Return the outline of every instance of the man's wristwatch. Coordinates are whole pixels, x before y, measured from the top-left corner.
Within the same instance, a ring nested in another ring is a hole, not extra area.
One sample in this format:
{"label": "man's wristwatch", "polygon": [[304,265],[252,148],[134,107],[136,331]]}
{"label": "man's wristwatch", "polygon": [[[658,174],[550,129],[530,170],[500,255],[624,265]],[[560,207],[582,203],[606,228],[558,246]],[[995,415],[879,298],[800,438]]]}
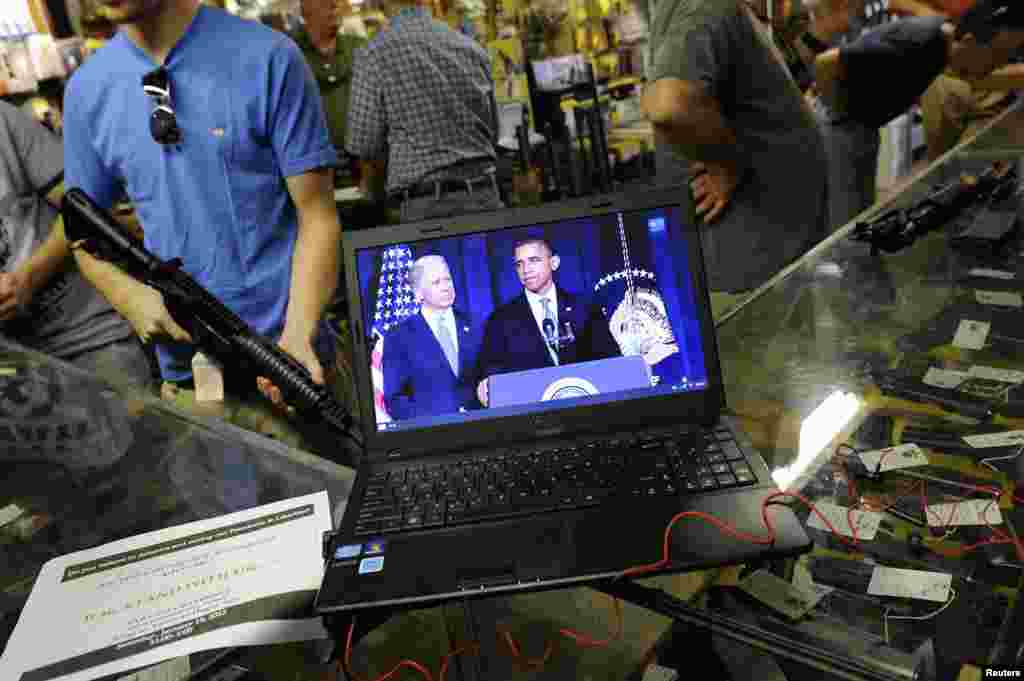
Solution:
{"label": "man's wristwatch", "polygon": [[814,36],[808,31],[801,36],[801,40],[808,49],[816,55],[820,54],[830,49],[829,45],[823,42]]}

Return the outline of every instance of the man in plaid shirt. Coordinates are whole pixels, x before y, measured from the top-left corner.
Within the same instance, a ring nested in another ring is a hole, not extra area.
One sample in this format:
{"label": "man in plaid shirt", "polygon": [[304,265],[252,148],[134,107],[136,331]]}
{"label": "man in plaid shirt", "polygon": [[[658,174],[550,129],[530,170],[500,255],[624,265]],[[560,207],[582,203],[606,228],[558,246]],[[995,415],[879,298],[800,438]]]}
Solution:
{"label": "man in plaid shirt", "polygon": [[499,209],[502,205],[495,180],[496,144],[498,137],[498,113],[488,53],[477,43],[432,19],[429,10],[417,5],[414,0],[395,0],[389,8],[390,26],[357,54],[350,106],[346,150],[364,160],[387,160],[387,194],[401,201],[401,218],[403,222]]}

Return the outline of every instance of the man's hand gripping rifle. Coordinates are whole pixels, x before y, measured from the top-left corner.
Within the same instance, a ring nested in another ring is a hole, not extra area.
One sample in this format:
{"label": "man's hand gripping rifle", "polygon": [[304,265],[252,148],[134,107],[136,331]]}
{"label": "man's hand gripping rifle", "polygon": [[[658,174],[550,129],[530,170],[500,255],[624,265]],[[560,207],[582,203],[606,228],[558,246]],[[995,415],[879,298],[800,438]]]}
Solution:
{"label": "man's hand gripping rifle", "polygon": [[323,455],[351,466],[361,447],[351,416],[324,386],[315,383],[306,368],[268,339],[258,334],[183,270],[179,259],[162,261],[133,239],[123,227],[79,189],[71,188],[64,195],[62,210],[67,238],[70,243],[81,242],[81,247],[95,257],[110,262],[135,279],[159,291],[174,321],[190,333],[198,348],[223,364],[250,373],[254,382],[260,376],[268,378],[279,388],[286,403],[294,407],[297,415],[306,427],[325,425],[340,456]]}

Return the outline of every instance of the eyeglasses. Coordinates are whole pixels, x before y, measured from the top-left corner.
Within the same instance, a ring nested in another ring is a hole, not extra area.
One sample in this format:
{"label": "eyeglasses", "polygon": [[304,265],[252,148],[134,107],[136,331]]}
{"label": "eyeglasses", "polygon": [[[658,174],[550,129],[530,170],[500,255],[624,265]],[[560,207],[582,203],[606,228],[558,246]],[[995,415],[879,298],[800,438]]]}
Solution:
{"label": "eyeglasses", "polygon": [[155,106],[150,118],[150,128],[153,139],[160,145],[173,145],[181,142],[182,134],[177,122],[175,113],[172,107],[169,79],[166,69],[162,66],[142,77],[143,91],[152,99]]}

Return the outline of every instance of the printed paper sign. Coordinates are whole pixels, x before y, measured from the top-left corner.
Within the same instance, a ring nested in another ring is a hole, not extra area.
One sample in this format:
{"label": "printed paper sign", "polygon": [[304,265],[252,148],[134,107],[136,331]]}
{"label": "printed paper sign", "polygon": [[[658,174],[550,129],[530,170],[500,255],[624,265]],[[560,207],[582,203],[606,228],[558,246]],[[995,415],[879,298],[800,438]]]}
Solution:
{"label": "printed paper sign", "polygon": [[968,372],[941,369],[933,367],[929,368],[922,380],[923,383],[934,387],[954,389],[962,383],[968,376]]}
{"label": "printed paper sign", "polygon": [[1013,430],[1013,431],[965,436],[962,437],[971,447],[976,448],[1007,447],[1016,445],[1019,446],[1024,446],[1024,430]]}
{"label": "printed paper sign", "polygon": [[873,473],[876,469],[880,472],[909,467],[928,465],[929,461],[927,457],[917,444],[911,443],[874,451],[864,452],[860,454],[861,459],[868,470]]}
{"label": "printed paper sign", "polygon": [[[815,503],[816,508],[830,522],[837,532],[849,537],[853,536],[852,524],[857,530],[857,539],[862,540],[871,540],[876,536],[881,520],[881,514],[876,512],[853,510],[848,520],[848,509],[828,502]],[[808,518],[807,526],[828,532],[832,532],[817,514],[812,512]]]}
{"label": "printed paper sign", "polygon": [[966,501],[931,505],[927,507],[928,522],[930,526],[940,527],[953,526],[984,525],[996,525],[1002,523],[1001,513],[997,501],[993,499],[975,499]]}
{"label": "printed paper sign", "polygon": [[1010,292],[988,291],[977,290],[975,292],[977,301],[982,304],[1005,307],[1014,307],[1019,308],[1024,306],[1024,300],[1020,294],[1015,292]]}
{"label": "printed paper sign", "polygon": [[964,319],[960,324],[953,339],[953,345],[960,348],[974,350],[979,350],[983,348],[991,326],[989,322],[984,322]]}
{"label": "printed paper sign", "polygon": [[1012,384],[1016,384],[1024,382],[1024,371],[1018,371],[1010,369],[1002,369],[984,366],[972,366],[968,372],[971,377],[981,378],[991,380]]}
{"label": "printed paper sign", "polygon": [[949,574],[876,566],[873,572],[868,588],[868,593],[872,595],[910,598],[940,602],[946,602],[949,598],[953,575]]}

